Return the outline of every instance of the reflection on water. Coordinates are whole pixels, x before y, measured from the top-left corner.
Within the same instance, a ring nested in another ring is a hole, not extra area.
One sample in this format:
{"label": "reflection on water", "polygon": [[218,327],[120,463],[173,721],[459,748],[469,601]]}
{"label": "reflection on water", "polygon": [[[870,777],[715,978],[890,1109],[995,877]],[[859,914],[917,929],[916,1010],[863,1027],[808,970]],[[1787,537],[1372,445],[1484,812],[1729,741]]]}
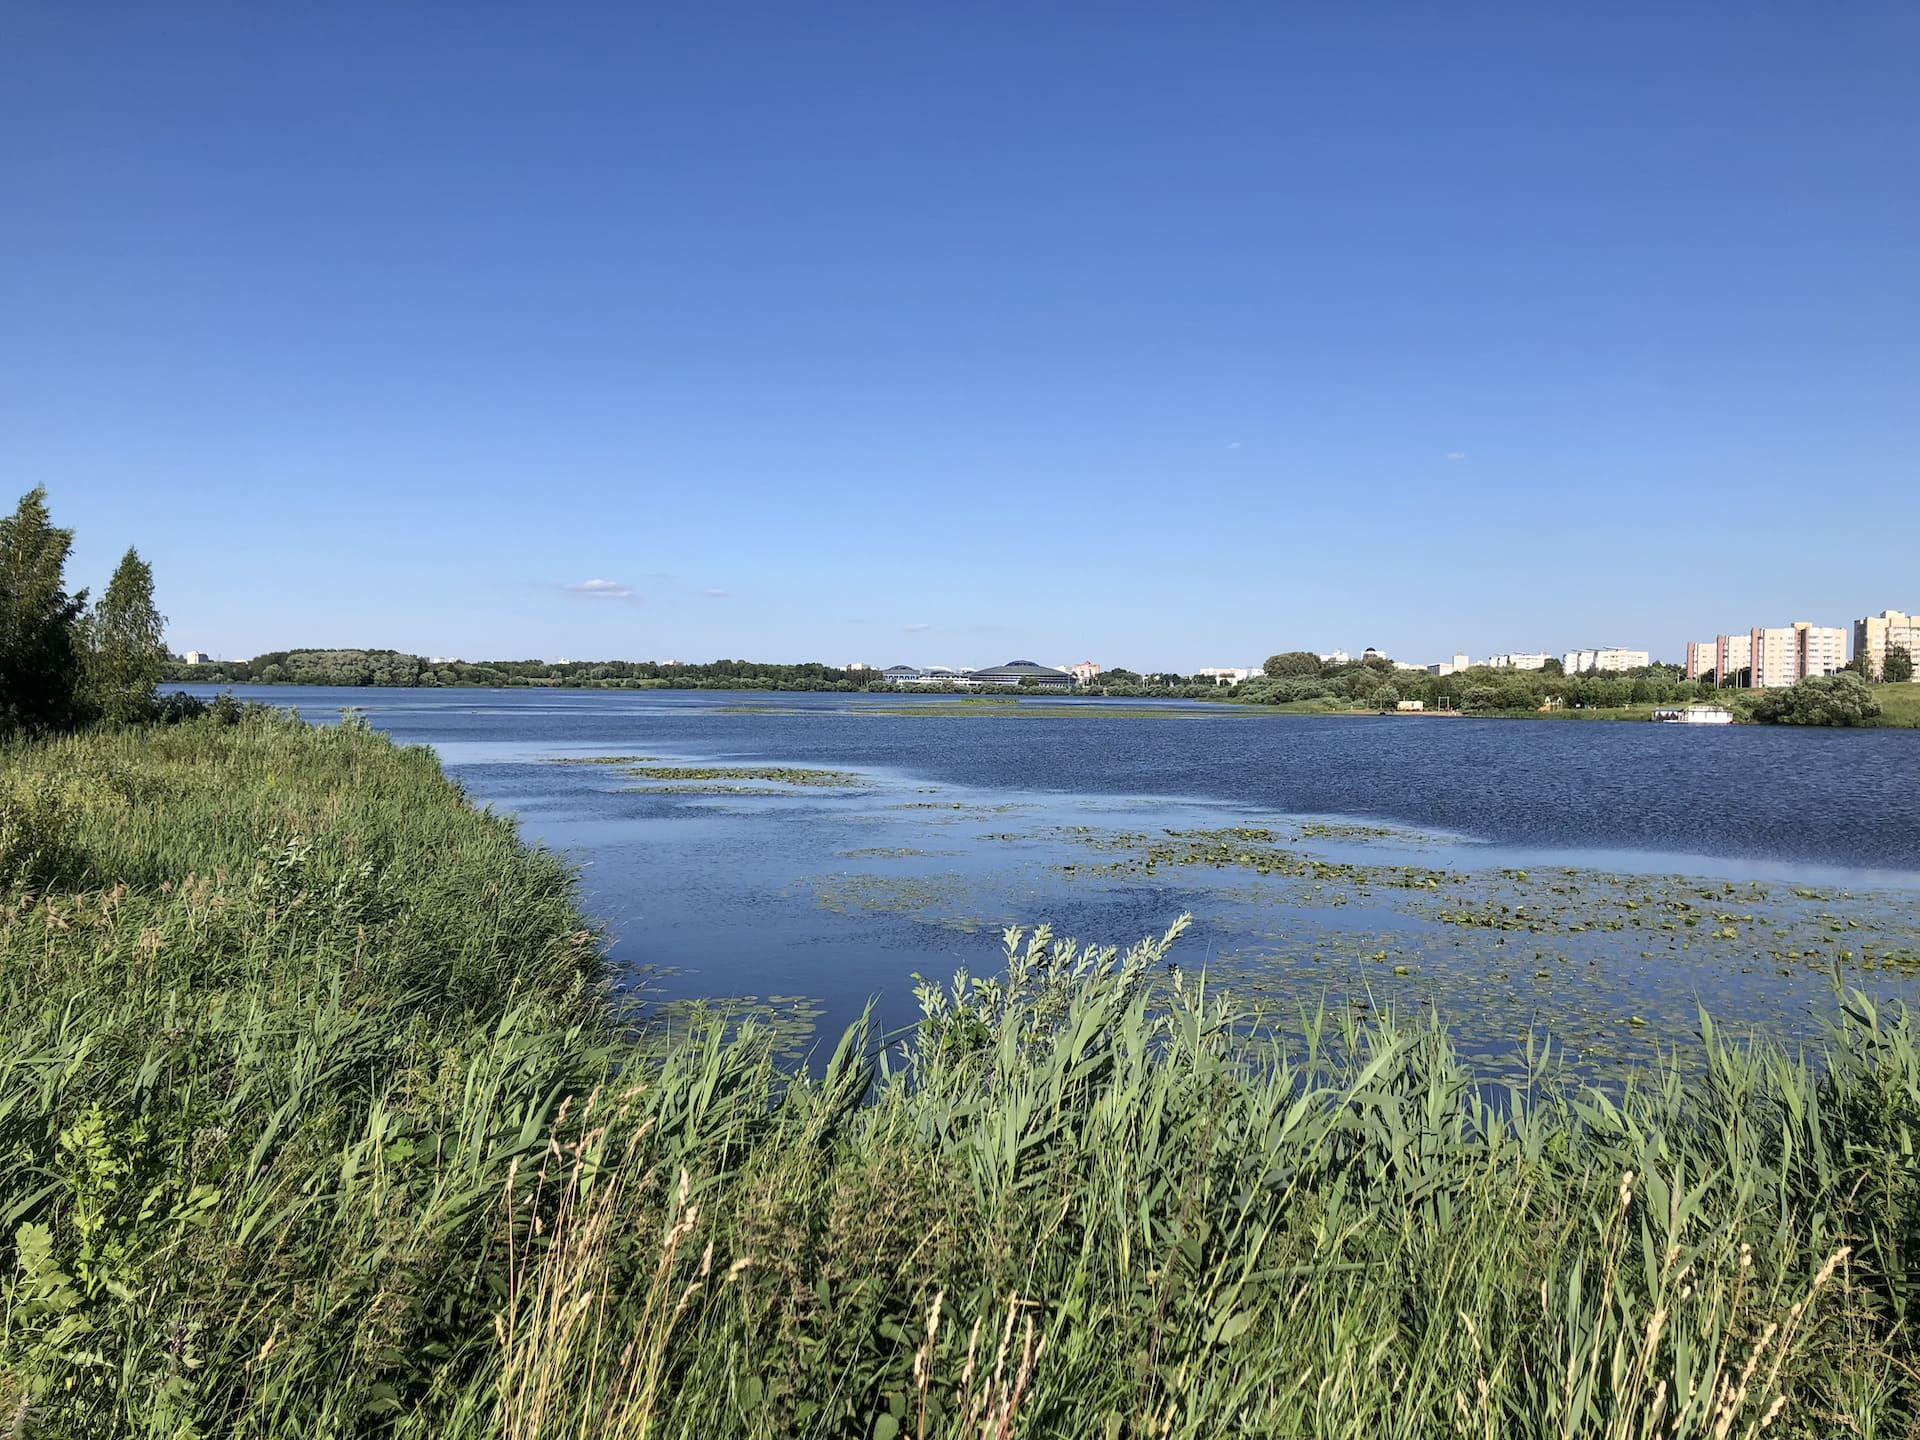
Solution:
{"label": "reflection on water", "polygon": [[[1920,967],[1915,891],[1920,889],[1920,787],[1882,784],[1887,773],[1920,773],[1920,734],[1698,733],[1662,726],[1247,717],[1207,706],[1196,724],[1091,716],[980,719],[876,713],[870,697],[269,690],[260,694],[322,719],[349,703],[404,741],[431,743],[475,798],[519,814],[528,837],[566,851],[580,863],[586,906],[606,924],[616,955],[666,1001],[708,996],[807,997],[834,1028],[877,996],[884,1024],[910,1019],[910,975],[992,968],[1001,926],[1049,921],[1060,932],[1123,943],[1194,912],[1180,960],[1264,1005],[1439,1006],[1471,1053],[1500,1053],[1531,1024],[1552,1029],[1588,1061],[1638,1054],[1690,1031],[1702,1005],[1723,1019],[1809,1035],[1836,979],[1905,998]],[[836,773],[780,783],[763,775],[802,766]],[[1743,795],[1755,767],[1790,778]]]}

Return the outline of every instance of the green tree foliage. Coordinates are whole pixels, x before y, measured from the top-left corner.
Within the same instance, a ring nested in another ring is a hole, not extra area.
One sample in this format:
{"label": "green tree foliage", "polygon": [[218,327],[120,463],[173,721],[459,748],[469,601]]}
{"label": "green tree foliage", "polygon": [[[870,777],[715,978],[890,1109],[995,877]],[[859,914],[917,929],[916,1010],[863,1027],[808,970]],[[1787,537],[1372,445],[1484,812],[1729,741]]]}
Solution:
{"label": "green tree foliage", "polygon": [[1883,679],[1889,683],[1907,683],[1913,679],[1914,667],[1912,654],[1906,646],[1892,645],[1888,650],[1884,664]]}
{"label": "green tree foliage", "polygon": [[129,548],[87,621],[83,674],[84,703],[97,717],[123,723],[148,719],[154,708],[154,690],[167,656],[164,645],[164,620],[155,607],[151,567]]}
{"label": "green tree foliage", "polygon": [[1296,650],[1275,654],[1267,659],[1263,667],[1265,675],[1271,678],[1298,677],[1316,677],[1321,674],[1322,663],[1318,655],[1312,652]]}
{"label": "green tree foliage", "polygon": [[[342,649],[298,649],[263,653],[249,660],[212,662],[191,666],[171,659],[163,668],[161,680],[212,685],[244,683],[356,687],[539,687],[613,689],[691,689],[849,692],[892,690],[874,671],[845,669],[815,662],[775,663],[734,659],[700,663],[653,661],[435,660],[392,650]],[[1141,674],[1123,667],[1105,671],[1091,687],[1099,694],[1116,697],[1145,696],[1222,699],[1238,689],[1170,674]],[[938,693],[916,685],[914,693]]]}
{"label": "green tree foliage", "polygon": [[1475,713],[1526,713],[1546,708],[1605,711],[1635,704],[1677,704],[1711,698],[1717,693],[1711,683],[1690,682],[1676,666],[1652,665],[1631,672],[1564,675],[1557,664],[1533,672],[1478,666],[1438,678],[1421,671],[1400,670],[1383,660],[1320,666],[1314,676],[1274,676],[1271,669],[1286,656],[1276,656],[1268,662],[1268,674],[1235,687],[1231,698],[1241,703],[1288,704],[1326,699],[1331,709],[1358,706],[1385,708],[1400,700],[1419,700],[1430,708],[1446,708]]}
{"label": "green tree foliage", "polygon": [[815,662],[778,664],[726,659],[697,665],[655,661],[437,660],[387,649],[304,648],[263,653],[248,660],[206,663],[190,667],[176,662],[166,666],[163,679],[211,684],[246,683],[395,688],[454,686],[644,689],[659,687],[828,691],[861,691],[875,683],[873,672],[848,670]]}
{"label": "green tree foliage", "polygon": [[1759,723],[1795,725],[1849,727],[1871,725],[1881,716],[1881,706],[1869,687],[1855,672],[1843,671],[1832,676],[1811,677],[1787,688],[1769,691],[1754,704],[1751,714]]}
{"label": "green tree foliage", "polygon": [[1283,676],[1279,677],[1255,677],[1234,688],[1233,699],[1242,703],[1277,704],[1316,700],[1329,697],[1334,693],[1329,686],[1316,678]]}
{"label": "green tree foliage", "polygon": [[66,590],[65,567],[72,545],[72,531],[53,526],[43,487],[25,494],[12,516],[0,521],[0,735],[71,728],[83,716],[79,694],[80,620],[85,608],[85,591],[72,595]]}

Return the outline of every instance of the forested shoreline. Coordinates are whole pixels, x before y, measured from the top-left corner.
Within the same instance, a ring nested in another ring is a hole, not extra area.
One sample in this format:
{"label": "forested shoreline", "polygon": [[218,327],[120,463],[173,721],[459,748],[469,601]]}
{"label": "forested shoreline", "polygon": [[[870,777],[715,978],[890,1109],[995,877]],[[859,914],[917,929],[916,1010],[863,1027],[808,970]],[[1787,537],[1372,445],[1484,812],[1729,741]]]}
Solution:
{"label": "forested shoreline", "polygon": [[[1758,723],[1861,727],[1920,724],[1920,710],[1902,685],[1869,685],[1852,673],[1812,679],[1784,690],[1746,690],[1687,680],[1675,666],[1653,665],[1628,673],[1562,674],[1557,667],[1530,672],[1477,666],[1445,677],[1397,668],[1385,660],[1327,663],[1305,651],[1269,659],[1265,673],[1229,686],[1191,677],[1110,670],[1063,698],[1161,698],[1287,708],[1292,714],[1395,710],[1403,701],[1470,715],[1518,717],[1555,713],[1642,719],[1645,707],[1713,703],[1730,706],[1738,718]],[[821,665],[724,660],[698,664],[648,661],[485,661],[436,660],[391,650],[314,649],[269,652],[246,661],[166,661],[159,673],[163,683],[296,685],[386,688],[501,688],[747,690],[855,693],[979,695],[981,689],[889,684],[873,672]]]}

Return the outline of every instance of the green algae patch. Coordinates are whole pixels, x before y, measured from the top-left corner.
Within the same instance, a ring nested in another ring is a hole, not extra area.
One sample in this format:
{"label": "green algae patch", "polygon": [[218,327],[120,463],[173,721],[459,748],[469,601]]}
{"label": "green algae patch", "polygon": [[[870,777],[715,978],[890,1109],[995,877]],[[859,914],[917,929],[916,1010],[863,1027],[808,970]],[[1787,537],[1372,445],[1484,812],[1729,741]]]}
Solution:
{"label": "green algae patch", "polygon": [[963,699],[900,705],[851,707],[849,713],[895,717],[925,718],[1108,719],[1165,719],[1188,720],[1209,718],[1209,712],[1196,708],[1125,706],[1092,701],[1041,703],[996,699]]}
{"label": "green algae patch", "polygon": [[1085,867],[1066,867],[1069,872],[1113,877],[1154,875],[1162,870],[1186,867],[1239,868],[1255,874],[1361,886],[1376,884],[1404,889],[1435,890],[1460,878],[1453,872],[1407,865],[1366,865],[1330,860],[1294,848],[1285,837],[1269,827],[1229,827],[1215,830],[1166,831],[1158,838],[1123,836],[1091,841],[1092,848],[1123,850],[1117,859]]}
{"label": "green algae patch", "polygon": [[693,766],[662,764],[638,764],[626,766],[626,773],[633,778],[652,782],[705,783],[728,782],[748,782],[794,788],[845,789],[865,787],[869,783],[865,777],[851,772],[815,768],[766,766]]}
{"label": "green algae patch", "polygon": [[717,995],[659,1001],[648,1006],[632,1035],[637,1049],[650,1058],[664,1058],[682,1045],[712,1041],[728,1045],[766,1044],[772,1056],[790,1063],[802,1060],[816,1041],[819,1021],[826,1007],[815,997],[795,995]]}

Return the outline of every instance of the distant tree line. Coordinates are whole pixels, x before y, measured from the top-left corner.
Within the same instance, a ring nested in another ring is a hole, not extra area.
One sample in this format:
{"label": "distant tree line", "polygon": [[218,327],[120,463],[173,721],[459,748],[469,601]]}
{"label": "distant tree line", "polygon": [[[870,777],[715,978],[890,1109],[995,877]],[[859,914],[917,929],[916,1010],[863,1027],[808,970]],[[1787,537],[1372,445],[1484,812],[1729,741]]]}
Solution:
{"label": "distant tree line", "polygon": [[1418,701],[1430,708],[1446,707],[1472,713],[1530,712],[1548,708],[1614,708],[1636,704],[1677,704],[1717,697],[1720,693],[1711,685],[1689,681],[1679,667],[1657,664],[1628,671],[1566,675],[1557,659],[1536,671],[1477,666],[1440,677],[1423,670],[1401,670],[1382,657],[1335,663],[1322,661],[1314,652],[1296,650],[1275,654],[1263,665],[1263,674],[1233,688],[1236,702],[1272,704],[1323,701],[1330,708],[1391,708],[1403,701]]}
{"label": "distant tree line", "polygon": [[98,600],[89,605],[87,590],[68,590],[66,571],[74,532],[53,524],[43,488],[23,496],[14,512],[0,521],[0,735],[57,733],[95,722],[135,723],[163,716],[169,710],[156,699],[155,688],[167,657],[163,641],[164,620],[155,607],[152,571],[133,548],[126,552]]}
{"label": "distant tree line", "polygon": [[[853,692],[978,693],[978,687],[897,686],[880,678],[879,672],[811,663],[776,663],[731,659],[700,663],[653,661],[435,660],[395,650],[316,648],[265,652],[246,661],[204,661],[193,666],[170,656],[162,673],[166,681],[211,684],[288,684],[353,687],[545,687],[615,689],[706,689]],[[1224,698],[1227,690],[1208,679],[1171,673],[1146,674],[1119,667],[1101,674],[1090,692],[1117,697]]]}
{"label": "distant tree line", "polygon": [[[1224,700],[1252,704],[1302,703],[1332,710],[1393,708],[1403,700],[1479,714],[1524,713],[1550,708],[1597,709],[1717,701],[1765,723],[1872,723],[1867,720],[1808,720],[1801,715],[1854,713],[1851,690],[1846,704],[1829,703],[1829,697],[1783,708],[1763,701],[1778,692],[1726,691],[1707,680],[1691,682],[1677,666],[1656,664],[1629,671],[1565,675],[1557,660],[1534,672],[1476,666],[1444,677],[1398,668],[1381,657],[1332,664],[1307,651],[1287,651],[1269,658],[1261,675],[1228,687],[1207,677],[1116,668],[1104,671],[1082,692],[1113,698],[1170,698]],[[784,664],[733,659],[701,663],[653,661],[436,660],[392,649],[309,648],[266,652],[249,660],[205,662],[191,666],[170,657],[159,672],[165,682],[288,684],[339,687],[547,687],[593,689],[704,689],[979,694],[978,687],[896,686],[879,678],[879,672],[810,663]],[[1879,711],[1863,684],[1867,704]]]}
{"label": "distant tree line", "polygon": [[544,687],[620,689],[699,688],[853,691],[892,688],[876,681],[876,673],[812,663],[778,664],[732,659],[689,665],[655,661],[436,660],[395,650],[314,648],[265,652],[248,660],[203,662],[194,666],[170,659],[163,674],[171,681],[365,687]]}
{"label": "distant tree line", "polygon": [[[1551,708],[1615,709],[1633,705],[1676,706],[1701,701],[1721,703],[1756,723],[1861,727],[1878,723],[1883,709],[1865,680],[1851,669],[1830,677],[1812,677],[1791,687],[1761,691],[1720,689],[1712,676],[1690,682],[1678,666],[1655,664],[1623,672],[1588,672],[1567,676],[1558,660],[1549,660],[1543,669],[1526,671],[1479,666],[1437,677],[1424,670],[1401,670],[1382,657],[1331,664],[1310,651],[1285,651],[1268,658],[1261,675],[1235,686],[1231,698],[1241,703],[1268,704],[1319,702],[1327,708],[1391,709],[1403,700],[1479,714],[1521,713]],[[1887,677],[1911,676],[1911,661],[1902,647],[1893,647],[1886,660]]]}

